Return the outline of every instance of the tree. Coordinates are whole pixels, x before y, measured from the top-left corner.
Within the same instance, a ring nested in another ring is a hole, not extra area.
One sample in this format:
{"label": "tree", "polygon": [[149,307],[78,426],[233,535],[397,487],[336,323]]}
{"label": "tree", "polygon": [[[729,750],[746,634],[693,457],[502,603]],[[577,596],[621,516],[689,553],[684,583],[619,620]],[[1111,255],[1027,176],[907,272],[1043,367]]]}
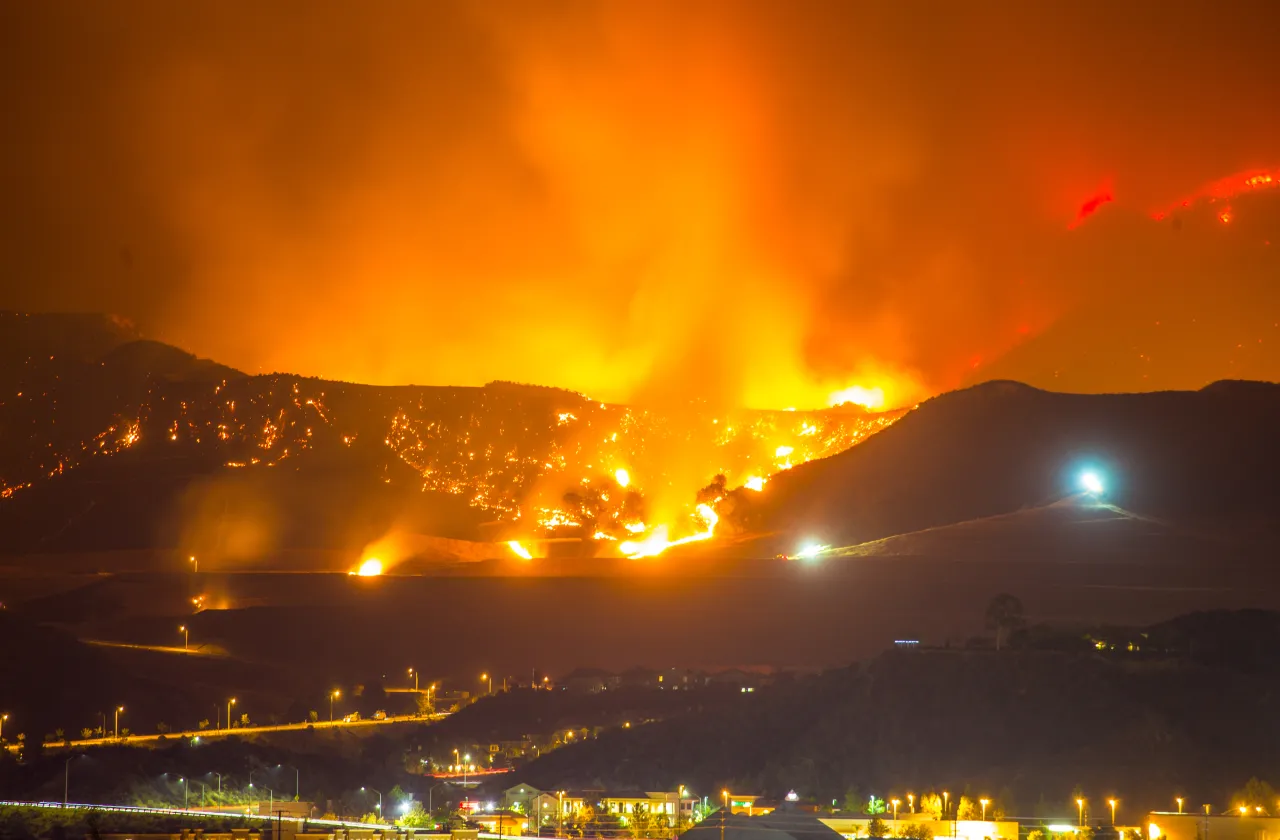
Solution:
{"label": "tree", "polygon": [[93,736],[94,732],[91,728],[86,727],[81,730],[82,739],[87,740]]}
{"label": "tree", "polygon": [[308,713],[308,720],[313,723],[318,721],[319,717],[318,712],[314,710],[310,710]]}
{"label": "tree", "polygon": [[856,786],[848,787],[845,793],[843,808],[844,812],[855,813],[861,810],[866,801],[863,799],[859,790]]}
{"label": "tree", "polygon": [[941,796],[936,793],[932,792],[921,796],[919,803],[919,810],[923,813],[927,813],[931,815],[932,819],[937,820],[943,819],[943,801]]}
{"label": "tree", "polygon": [[1002,593],[995,596],[988,604],[985,615],[985,628],[996,632],[996,649],[1000,650],[1005,642],[1012,634],[1025,625],[1022,602],[1014,596],[1006,593]]}
{"label": "tree", "polygon": [[911,823],[901,830],[900,836],[914,840],[933,840],[933,831],[926,823]]}
{"label": "tree", "polygon": [[1255,777],[1251,777],[1242,789],[1236,791],[1232,798],[1232,806],[1234,810],[1244,807],[1252,811],[1261,807],[1265,813],[1269,813],[1277,801],[1276,793],[1270,784]]}
{"label": "tree", "polygon": [[978,803],[967,796],[961,796],[957,804],[956,813],[956,818],[961,821],[966,821],[979,820],[981,817],[981,810]]}
{"label": "tree", "polygon": [[888,826],[881,817],[875,815],[871,820],[868,826],[868,836],[874,838],[883,838],[889,835],[889,831]]}
{"label": "tree", "polygon": [[156,726],[158,733],[163,734],[167,733],[171,730],[168,724],[163,722],[158,722]]}
{"label": "tree", "polygon": [[198,722],[198,729],[203,730],[208,728],[211,722],[207,719],[203,719]]}
{"label": "tree", "polygon": [[864,805],[863,810],[865,814],[873,815],[885,813],[886,809],[885,801],[872,795]]}

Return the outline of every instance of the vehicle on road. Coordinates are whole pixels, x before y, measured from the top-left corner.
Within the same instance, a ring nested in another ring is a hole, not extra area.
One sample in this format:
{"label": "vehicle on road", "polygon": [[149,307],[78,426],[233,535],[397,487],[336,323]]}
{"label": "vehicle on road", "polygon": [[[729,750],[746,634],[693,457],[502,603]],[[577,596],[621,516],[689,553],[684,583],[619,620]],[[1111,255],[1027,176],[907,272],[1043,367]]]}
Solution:
{"label": "vehicle on road", "polygon": [[348,723],[357,722],[361,720],[361,715],[357,712],[353,712],[343,717],[343,722]]}
{"label": "vehicle on road", "polygon": [[372,715],[372,719],[380,721],[387,719],[387,713],[383,710],[378,710]]}

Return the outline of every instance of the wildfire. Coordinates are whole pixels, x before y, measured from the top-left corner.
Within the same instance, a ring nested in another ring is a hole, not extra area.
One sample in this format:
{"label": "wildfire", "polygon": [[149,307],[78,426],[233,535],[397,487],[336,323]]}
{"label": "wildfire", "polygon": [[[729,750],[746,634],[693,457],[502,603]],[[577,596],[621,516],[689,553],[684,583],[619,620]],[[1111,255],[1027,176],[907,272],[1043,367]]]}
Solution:
{"label": "wildfire", "polygon": [[383,564],[381,560],[377,558],[368,558],[361,563],[357,570],[348,574],[355,576],[368,577],[379,576],[383,574]]}
{"label": "wildfire", "polygon": [[511,540],[506,543],[511,551],[518,557],[524,560],[532,560],[533,558],[529,550],[522,545],[518,540]]}
{"label": "wildfire", "polygon": [[629,486],[630,482],[630,474],[625,468],[620,468],[615,471],[615,480],[620,487],[625,488]]}
{"label": "wildfire", "polygon": [[768,479],[758,476],[752,476],[745,481],[743,486],[750,490],[757,492],[761,492]]}
{"label": "wildfire", "polygon": [[867,388],[855,385],[843,390],[832,393],[828,399],[829,405],[834,406],[851,403],[872,410],[882,408],[885,403],[885,395],[882,388]]}
{"label": "wildfire", "polygon": [[621,553],[631,559],[638,559],[656,556],[671,547],[710,539],[714,534],[714,529],[720,518],[708,504],[699,504],[696,509],[696,518],[700,519],[705,529],[689,536],[674,540],[668,539],[668,530],[665,525],[656,527],[651,534],[642,540],[622,542],[619,546]]}

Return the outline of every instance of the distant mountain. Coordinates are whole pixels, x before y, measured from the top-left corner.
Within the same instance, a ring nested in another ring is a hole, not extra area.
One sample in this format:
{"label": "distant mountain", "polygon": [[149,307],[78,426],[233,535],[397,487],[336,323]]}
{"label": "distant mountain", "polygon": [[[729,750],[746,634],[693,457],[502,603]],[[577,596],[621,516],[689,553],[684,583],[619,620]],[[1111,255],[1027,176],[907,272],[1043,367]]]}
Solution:
{"label": "distant mountain", "polygon": [[834,545],[848,545],[1039,507],[1082,492],[1081,473],[1092,469],[1106,486],[1098,500],[1181,529],[1206,528],[1235,535],[1274,533],[1280,496],[1280,385],[1251,382],[1218,382],[1199,391],[1112,395],[1053,394],[1013,382],[992,382],[933,398],[863,446],[780,474],[762,495],[744,498],[738,515],[743,526],[756,531],[782,530]]}

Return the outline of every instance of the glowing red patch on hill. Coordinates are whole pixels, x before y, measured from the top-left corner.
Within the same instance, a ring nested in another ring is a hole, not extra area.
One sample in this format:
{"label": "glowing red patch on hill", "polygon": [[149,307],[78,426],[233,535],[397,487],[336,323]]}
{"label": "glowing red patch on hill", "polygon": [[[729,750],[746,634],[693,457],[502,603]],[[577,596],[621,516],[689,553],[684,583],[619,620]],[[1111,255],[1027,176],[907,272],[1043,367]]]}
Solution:
{"label": "glowing red patch on hill", "polygon": [[[1153,212],[1152,217],[1157,220],[1164,219],[1176,210],[1187,208],[1203,200],[1213,201],[1230,199],[1241,195],[1274,188],[1280,185],[1280,169],[1266,170],[1254,169],[1240,172],[1205,185],[1190,195],[1163,209]],[[1228,207],[1225,212],[1216,214],[1224,222],[1230,222],[1231,211]]]}
{"label": "glowing red patch on hill", "polygon": [[1101,190],[1081,205],[1074,221],[1068,227],[1069,230],[1077,227],[1098,210],[1101,206],[1114,200],[1112,193],[1108,190]]}

